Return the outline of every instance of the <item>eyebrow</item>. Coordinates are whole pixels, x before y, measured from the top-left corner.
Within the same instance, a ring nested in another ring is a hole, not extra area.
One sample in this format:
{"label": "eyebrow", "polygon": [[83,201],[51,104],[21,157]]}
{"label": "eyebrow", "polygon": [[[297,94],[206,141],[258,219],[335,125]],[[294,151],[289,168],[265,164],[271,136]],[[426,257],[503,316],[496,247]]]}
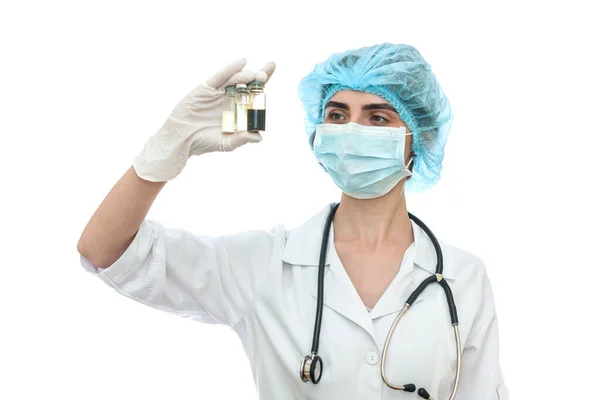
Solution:
{"label": "eyebrow", "polygon": [[[372,110],[383,109],[387,110],[392,111],[397,114],[398,114],[396,110],[390,105],[386,103],[373,103],[371,104],[367,104],[362,106],[362,111]],[[349,111],[349,106],[344,103],[334,101],[330,101],[326,104],[326,108],[333,107],[343,109]]]}

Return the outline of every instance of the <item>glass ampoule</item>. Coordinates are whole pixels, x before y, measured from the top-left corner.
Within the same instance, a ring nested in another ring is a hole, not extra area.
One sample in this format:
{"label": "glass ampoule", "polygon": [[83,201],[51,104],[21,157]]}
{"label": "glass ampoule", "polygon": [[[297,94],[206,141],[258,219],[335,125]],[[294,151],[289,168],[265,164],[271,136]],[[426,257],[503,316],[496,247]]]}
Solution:
{"label": "glass ampoule", "polygon": [[236,131],[243,131],[247,130],[247,108],[250,101],[249,89],[246,84],[236,84],[235,102],[236,108],[235,114],[236,126]]}
{"label": "glass ampoule", "polygon": [[236,119],[235,115],[236,111],[236,101],[235,103],[236,86],[232,85],[225,88],[226,93],[223,101],[222,122],[222,132],[227,133],[234,133],[236,130]]}
{"label": "glass ampoule", "polygon": [[250,103],[247,110],[247,130],[252,132],[265,131],[266,107],[266,96],[264,90],[264,82],[254,81],[248,85],[250,93]]}

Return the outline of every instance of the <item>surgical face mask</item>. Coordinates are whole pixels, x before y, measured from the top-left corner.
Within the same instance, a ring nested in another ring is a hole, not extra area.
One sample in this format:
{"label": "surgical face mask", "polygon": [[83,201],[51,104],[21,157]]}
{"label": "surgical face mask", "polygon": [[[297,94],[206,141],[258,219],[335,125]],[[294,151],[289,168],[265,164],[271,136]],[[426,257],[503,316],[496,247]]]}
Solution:
{"label": "surgical face mask", "polygon": [[[385,195],[403,179],[411,174],[404,162],[404,156],[405,142],[407,133],[405,127],[397,128],[373,126],[365,126],[351,122],[346,124],[321,124],[316,126],[316,132],[314,144],[314,152],[317,158],[340,189],[349,196],[360,199],[368,199],[375,198]],[[412,157],[408,164],[412,163]]]}

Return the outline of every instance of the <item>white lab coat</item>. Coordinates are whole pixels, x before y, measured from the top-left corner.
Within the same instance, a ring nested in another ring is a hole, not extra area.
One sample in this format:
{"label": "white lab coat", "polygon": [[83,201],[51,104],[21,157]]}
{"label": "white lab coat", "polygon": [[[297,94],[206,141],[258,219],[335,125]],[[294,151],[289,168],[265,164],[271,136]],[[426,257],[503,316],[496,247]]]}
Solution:
{"label": "white lab coat", "polygon": [[[380,373],[382,348],[391,324],[416,286],[436,270],[435,250],[425,233],[413,222],[414,241],[405,254],[398,274],[370,313],[366,309],[343,267],[333,245],[334,229],[330,233],[325,276],[323,317],[319,351],[324,365],[321,383],[301,382],[299,374],[301,359],[310,353],[316,312],[317,274],[323,226],[330,209],[329,205],[298,228],[288,230],[278,225],[270,231],[253,231],[219,237],[198,236],[182,229],[166,229],[156,221],[145,220],[127,251],[110,268],[98,270],[82,257],[82,265],[120,293],[148,306],[202,322],[227,324],[239,335],[250,361],[259,396],[262,400],[307,399],[418,399],[418,394],[392,390],[383,383]],[[458,312],[460,332],[463,345],[463,365],[457,400],[508,400],[498,361],[498,327],[492,291],[481,259],[441,241],[444,260],[444,275],[452,289]],[[417,388],[424,387],[437,400],[449,398],[455,374],[456,356],[453,330],[443,289],[438,284],[430,284],[399,323],[388,350],[387,377],[394,384],[414,383]]]}

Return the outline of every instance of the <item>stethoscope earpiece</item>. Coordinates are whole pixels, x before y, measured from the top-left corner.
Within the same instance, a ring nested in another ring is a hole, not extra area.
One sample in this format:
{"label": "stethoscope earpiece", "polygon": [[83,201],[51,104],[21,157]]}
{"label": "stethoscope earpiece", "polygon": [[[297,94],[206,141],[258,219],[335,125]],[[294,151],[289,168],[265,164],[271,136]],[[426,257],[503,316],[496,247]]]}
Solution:
{"label": "stethoscope earpiece", "polygon": [[405,384],[407,385],[403,385],[404,391],[409,392],[414,392],[416,390],[416,386],[413,384]]}
{"label": "stethoscope earpiece", "polygon": [[423,388],[420,388],[417,393],[418,393],[418,395],[424,399],[429,400],[431,399],[431,397],[427,391]]}

